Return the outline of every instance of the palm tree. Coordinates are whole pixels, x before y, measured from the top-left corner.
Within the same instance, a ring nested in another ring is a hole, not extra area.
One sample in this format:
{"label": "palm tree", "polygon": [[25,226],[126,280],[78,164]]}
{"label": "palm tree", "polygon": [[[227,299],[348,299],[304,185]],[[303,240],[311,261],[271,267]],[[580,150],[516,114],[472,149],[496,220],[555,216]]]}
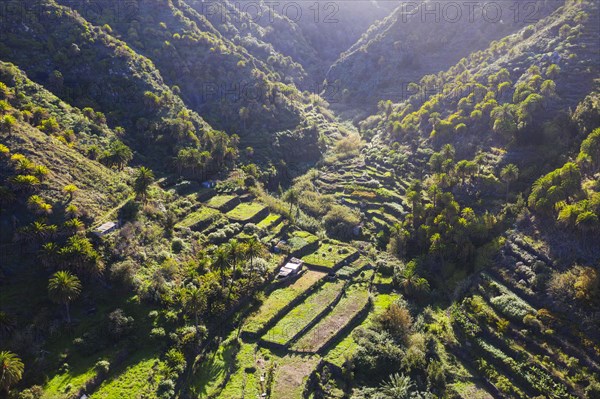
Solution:
{"label": "palm tree", "polygon": [[437,206],[438,199],[442,192],[441,188],[436,184],[432,184],[427,190],[429,196],[433,204],[433,207],[436,208]]}
{"label": "palm tree", "polygon": [[78,187],[77,186],[73,184],[69,184],[64,187],[63,190],[68,196],[68,202],[71,202],[73,198],[74,194],[78,189]]}
{"label": "palm tree", "polygon": [[24,365],[19,357],[14,353],[7,351],[0,351],[0,391],[8,392],[11,386],[12,386],[21,380],[24,370]]}
{"label": "palm tree", "polygon": [[38,255],[39,259],[43,266],[49,269],[55,266],[59,263],[60,256],[59,253],[60,249],[59,245],[54,242],[50,242],[43,244],[41,249]]}
{"label": "palm tree", "polygon": [[149,187],[154,180],[154,175],[152,171],[148,168],[144,167],[139,167],[134,184],[134,190],[140,198],[146,198],[147,192]]}
{"label": "palm tree", "polygon": [[406,295],[410,295],[415,294],[422,292],[427,292],[429,289],[429,285],[428,281],[424,278],[420,277],[417,273],[416,268],[416,262],[412,261],[407,264],[405,268],[400,274],[396,276],[397,282],[403,289]]}
{"label": "palm tree", "polygon": [[494,119],[493,131],[502,135],[508,140],[512,140],[517,129],[517,125],[515,119],[514,105],[509,103],[505,103],[493,109],[490,116]]}
{"label": "palm tree", "polygon": [[227,245],[227,251],[231,260],[232,266],[233,267],[234,271],[242,257],[243,252],[243,248],[241,244],[236,240],[238,239],[231,239]]}
{"label": "palm tree", "polygon": [[513,164],[507,164],[501,171],[500,176],[502,180],[506,182],[506,199],[507,203],[509,194],[510,184],[518,179],[519,175],[519,170],[517,166]]}
{"label": "palm tree", "polygon": [[299,195],[297,191],[296,190],[292,188],[287,191],[284,196],[284,201],[288,202],[290,205],[289,213],[289,217],[292,218],[292,214],[293,206],[297,204],[299,199]]}
{"label": "palm tree", "polygon": [[240,260],[242,259],[244,251],[243,245],[239,243],[236,239],[231,239],[227,246],[227,250],[229,257],[231,261],[231,265],[233,270],[232,272],[232,276],[227,299],[229,301],[231,294],[235,278],[235,272]]}
{"label": "palm tree", "polygon": [[79,279],[74,275],[67,271],[58,271],[49,279],[48,291],[50,299],[54,302],[65,305],[67,321],[70,325],[71,321],[69,307],[69,303],[79,296],[81,289],[81,284]]}
{"label": "palm tree", "polygon": [[202,293],[201,289],[194,286],[189,287],[191,288],[187,288],[184,294],[184,304],[187,312],[193,315],[195,323],[197,329],[199,325],[199,314],[205,309],[206,303],[206,298]]}
{"label": "palm tree", "polygon": [[5,115],[0,121],[0,130],[7,132],[9,137],[12,137],[12,133],[14,128],[16,124],[16,119],[14,116],[10,115]]}
{"label": "palm tree", "polygon": [[250,269],[252,274],[253,268],[253,263],[254,259],[260,256],[264,253],[264,248],[260,241],[255,237],[251,237],[247,242],[245,248],[245,253],[246,257],[250,260]]}
{"label": "palm tree", "polygon": [[224,274],[225,270],[229,267],[229,255],[227,250],[224,246],[220,246],[215,252],[214,256],[215,255],[213,263],[220,271],[222,285],[224,286],[225,282],[224,278]]}
{"label": "palm tree", "polygon": [[386,398],[393,399],[407,399],[411,397],[411,391],[414,389],[415,385],[411,380],[409,376],[405,376],[404,374],[399,374],[397,373],[390,376],[388,381],[384,382],[381,386],[381,390],[383,394]]}
{"label": "palm tree", "polygon": [[48,176],[49,172],[49,170],[46,166],[42,165],[36,165],[31,173],[35,176],[41,181],[45,181],[43,180]]}

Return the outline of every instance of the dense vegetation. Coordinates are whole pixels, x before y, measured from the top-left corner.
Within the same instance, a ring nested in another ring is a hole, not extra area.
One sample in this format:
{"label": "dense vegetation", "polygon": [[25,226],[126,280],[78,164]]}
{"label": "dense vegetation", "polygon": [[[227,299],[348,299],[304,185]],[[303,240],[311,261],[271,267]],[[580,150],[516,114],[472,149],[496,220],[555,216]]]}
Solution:
{"label": "dense vegetation", "polygon": [[[600,394],[600,245],[600,114],[599,5],[592,0],[535,1],[535,20],[514,17],[501,23],[427,20],[421,13],[435,1],[408,10],[389,1],[302,5],[303,18],[295,18],[291,2],[258,11],[228,0],[203,2],[193,0],[97,1],[37,0],[20,4],[4,1],[0,40],[0,397],[21,399],[62,398],[351,398],[597,398]],[[298,275],[277,279],[279,268],[293,256],[305,263]],[[505,1],[502,11],[513,16],[515,5]]]}

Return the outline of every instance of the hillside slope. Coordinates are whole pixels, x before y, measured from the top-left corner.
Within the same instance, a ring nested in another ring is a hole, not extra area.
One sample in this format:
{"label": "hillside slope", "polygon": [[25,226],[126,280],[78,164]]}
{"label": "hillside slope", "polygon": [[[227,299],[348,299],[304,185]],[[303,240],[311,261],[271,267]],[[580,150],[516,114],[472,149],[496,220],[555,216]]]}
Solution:
{"label": "hillside slope", "polygon": [[[342,93],[342,101],[354,108],[366,101],[371,110],[381,100],[401,101],[409,97],[408,84],[420,81],[423,76],[445,70],[475,51],[485,49],[492,41],[497,40],[523,27],[538,21],[558,7],[562,1],[538,1],[534,3],[482,2],[472,6],[423,1],[416,3],[404,3],[383,20],[371,26],[365,34],[332,65],[327,75],[327,84],[332,85]],[[374,69],[379,73],[373,74]]]}

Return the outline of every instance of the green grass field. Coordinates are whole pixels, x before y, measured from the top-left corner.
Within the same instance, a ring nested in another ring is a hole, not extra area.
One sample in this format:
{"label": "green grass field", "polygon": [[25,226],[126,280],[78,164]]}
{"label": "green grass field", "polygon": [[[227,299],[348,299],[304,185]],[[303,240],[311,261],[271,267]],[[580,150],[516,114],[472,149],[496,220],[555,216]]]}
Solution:
{"label": "green grass field", "polygon": [[319,266],[317,267],[333,268],[338,264],[356,253],[356,249],[351,247],[332,243],[321,243],[317,251],[302,258],[303,261],[308,265]]}
{"label": "green grass field", "polygon": [[332,303],[344,286],[344,282],[340,280],[324,284],[319,290],[311,295],[303,302],[293,309],[265,334],[263,339],[267,341],[279,344],[286,344],[308,324],[312,321]]}
{"label": "green grass field", "polygon": [[257,313],[250,317],[244,326],[243,331],[251,333],[256,333],[282,309],[293,300],[319,282],[326,274],[315,271],[305,271],[303,275],[290,285],[277,289],[270,294],[260,307]]}
{"label": "green grass field", "polygon": [[282,216],[278,214],[271,213],[264,219],[256,225],[260,228],[268,229],[271,227],[276,225],[282,218]]}
{"label": "green grass field", "polygon": [[[343,339],[327,352],[324,357],[325,361],[335,365],[341,367],[346,359],[352,356],[357,347],[357,345],[352,335],[352,330]],[[375,316],[379,314],[389,307],[389,305],[399,299],[399,294],[378,294],[373,299],[373,307],[370,312],[368,317],[357,327],[368,327],[372,322]]]}
{"label": "green grass field", "polygon": [[254,202],[248,203],[242,203],[227,213],[227,217],[235,221],[244,222],[250,221],[257,215],[262,212],[266,209],[262,204]]}
{"label": "green grass field", "polygon": [[177,227],[188,228],[192,228],[196,225],[206,223],[210,221],[215,220],[221,213],[217,210],[210,208],[203,207],[199,210],[191,213],[187,217],[177,224]]}
{"label": "green grass field", "polygon": [[211,208],[221,209],[221,208],[237,198],[237,196],[233,195],[218,195],[213,197],[208,201],[206,202],[206,206],[207,206]]}
{"label": "green grass field", "polygon": [[369,299],[369,294],[366,286],[362,285],[355,285],[347,289],[340,301],[330,313],[304,335],[298,341],[291,349],[307,352],[316,352],[345,326],[346,326],[357,313],[364,308]]}

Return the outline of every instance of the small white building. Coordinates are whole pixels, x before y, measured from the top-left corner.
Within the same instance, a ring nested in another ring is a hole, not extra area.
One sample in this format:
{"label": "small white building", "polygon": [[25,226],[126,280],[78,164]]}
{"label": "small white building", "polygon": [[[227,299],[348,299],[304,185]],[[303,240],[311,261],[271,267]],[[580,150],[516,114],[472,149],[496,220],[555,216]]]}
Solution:
{"label": "small white building", "polygon": [[119,225],[115,222],[106,222],[93,231],[93,235],[94,234],[99,237],[102,237],[114,231],[118,226]]}
{"label": "small white building", "polygon": [[278,279],[281,279],[296,275],[301,271],[304,264],[305,263],[301,260],[293,257],[281,268],[277,276]]}

